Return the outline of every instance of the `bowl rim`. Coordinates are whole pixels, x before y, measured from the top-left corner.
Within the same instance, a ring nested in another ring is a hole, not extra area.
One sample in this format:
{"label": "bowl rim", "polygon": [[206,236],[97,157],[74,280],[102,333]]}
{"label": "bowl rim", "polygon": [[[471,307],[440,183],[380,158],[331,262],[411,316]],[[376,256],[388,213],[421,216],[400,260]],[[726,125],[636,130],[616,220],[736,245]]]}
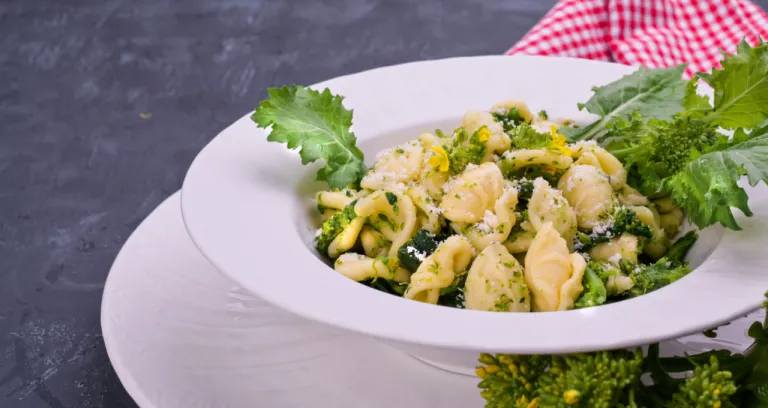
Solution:
{"label": "bowl rim", "polygon": [[[747,223],[744,214],[736,213],[743,231],[723,230],[721,242],[696,270],[673,285],[634,299],[593,308],[549,313],[495,313],[451,308],[412,301],[373,290],[333,271],[307,249],[309,232],[300,230],[294,222],[307,205],[307,197],[299,197],[300,180],[319,165],[302,167],[296,152],[288,151],[284,145],[266,142],[266,132],[251,122],[249,113],[222,131],[195,158],[186,175],[181,192],[181,206],[184,223],[194,244],[220,271],[247,290],[277,306],[310,319],[387,340],[440,348],[525,354],[553,354],[639,346],[712,328],[760,307],[764,290],[768,288],[768,274],[760,275],[761,264],[768,260],[768,251],[760,251],[759,237],[768,227],[768,195],[763,187],[748,188],[753,214]],[[576,110],[576,103],[588,99],[591,86],[604,84],[633,71],[632,67],[605,62],[557,57],[523,56],[477,56],[415,62],[377,68],[324,81],[310,87],[317,89],[328,87],[333,92],[344,96],[344,105],[354,110],[354,130],[360,144],[416,125],[460,117],[469,109],[486,109],[494,102],[514,96],[536,107],[558,95],[554,110],[580,121],[592,116]],[[370,160],[376,152],[368,151],[365,157]]]}

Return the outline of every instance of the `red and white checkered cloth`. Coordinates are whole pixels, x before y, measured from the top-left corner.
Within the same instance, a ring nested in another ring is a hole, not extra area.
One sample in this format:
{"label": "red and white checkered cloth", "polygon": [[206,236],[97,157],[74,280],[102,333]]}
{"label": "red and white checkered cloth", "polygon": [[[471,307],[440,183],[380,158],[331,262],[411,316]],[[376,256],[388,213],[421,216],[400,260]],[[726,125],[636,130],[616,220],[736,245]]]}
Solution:
{"label": "red and white checkered cloth", "polygon": [[695,72],[708,72],[714,67],[719,67],[719,62],[722,58],[721,48],[730,54],[735,52],[737,43],[744,37],[753,46],[762,38],[768,41],[768,14],[758,6],[746,0],[561,0],[524,38],[510,49],[506,54],[522,54],[562,56],[611,61],[636,66],[640,65],[650,68],[669,67],[689,62],[685,75],[690,78]]}

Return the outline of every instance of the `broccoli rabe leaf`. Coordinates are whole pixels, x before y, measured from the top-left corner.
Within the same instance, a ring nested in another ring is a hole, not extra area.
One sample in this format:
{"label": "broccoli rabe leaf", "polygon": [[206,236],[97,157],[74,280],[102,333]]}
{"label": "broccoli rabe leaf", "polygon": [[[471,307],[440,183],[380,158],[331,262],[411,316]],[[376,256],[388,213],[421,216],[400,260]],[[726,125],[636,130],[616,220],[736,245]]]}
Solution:
{"label": "broccoli rabe leaf", "polygon": [[701,117],[713,108],[708,97],[697,93],[697,84],[698,78],[694,78],[689,80],[686,86],[686,92],[684,97],[683,104],[685,111],[681,112],[681,115],[686,116],[692,116]]}
{"label": "broccoli rabe leaf", "polygon": [[397,296],[403,296],[407,288],[407,284],[403,284],[385,279],[371,279],[360,282],[374,289]]}
{"label": "broccoli rabe leaf", "polygon": [[717,125],[730,129],[740,127],[748,129],[759,125],[768,118],[768,44],[762,42],[753,48],[743,39],[738,45],[736,54],[728,55],[721,61],[722,69],[714,69],[710,74],[698,73],[697,76],[709,84],[714,90],[714,109],[706,115],[706,119]]}
{"label": "broccoli rabe leaf", "polygon": [[706,153],[689,163],[678,173],[664,181],[664,187],[671,195],[673,199],[686,213],[693,223],[702,228],[719,222],[730,229],[740,230],[730,207],[736,207],[748,216],[753,215],[748,205],[747,193],[737,184],[742,175],[746,175],[750,185],[754,186],[761,181],[768,182],[768,134],[760,134],[720,151]]}
{"label": "broccoli rabe leaf", "polygon": [[546,133],[539,132],[532,127],[526,124],[521,124],[508,132],[511,139],[512,146],[517,149],[540,149],[548,146],[551,141],[551,135]]}
{"label": "broccoli rabe leaf", "polygon": [[408,241],[398,249],[398,258],[402,266],[412,272],[416,271],[426,257],[430,256],[437,248],[439,244],[446,239],[450,235],[448,230],[442,231],[437,235],[423,229],[421,229]]}
{"label": "broccoli rabe leaf", "polygon": [[456,275],[452,283],[448,287],[440,289],[440,295],[438,301],[439,305],[457,308],[465,308],[464,301],[465,301],[464,290],[466,280],[468,273],[465,271]]}
{"label": "broccoli rabe leaf", "polygon": [[518,108],[514,107],[502,113],[496,112],[492,112],[492,116],[497,122],[501,123],[503,128],[505,132],[508,132],[515,128],[518,125],[526,122],[520,113]]}
{"label": "broccoli rabe leaf", "polygon": [[676,67],[660,69],[649,69],[641,67],[636,71],[613,82],[602,86],[593,88],[594,94],[586,103],[578,105],[580,109],[586,108],[588,112],[601,116],[597,121],[568,136],[570,141],[589,140],[598,137],[606,132],[607,126],[616,118],[628,118],[634,111],[646,119],[654,118],[668,119],[683,110],[683,100],[686,90],[686,82],[681,78],[686,65],[681,65]]}
{"label": "broccoli rabe leaf", "polygon": [[331,188],[343,188],[359,182],[366,170],[363,160],[363,154],[356,145],[356,139],[351,130],[353,112],[344,108],[342,96],[333,95],[328,88],[322,92],[295,85],[278,88],[270,88],[268,92],[269,98],[261,103],[251,117],[262,128],[273,127],[267,139],[271,142],[286,143],[289,149],[300,149],[299,153],[303,164],[311,163],[323,158],[325,166],[318,171],[317,179],[326,181]]}

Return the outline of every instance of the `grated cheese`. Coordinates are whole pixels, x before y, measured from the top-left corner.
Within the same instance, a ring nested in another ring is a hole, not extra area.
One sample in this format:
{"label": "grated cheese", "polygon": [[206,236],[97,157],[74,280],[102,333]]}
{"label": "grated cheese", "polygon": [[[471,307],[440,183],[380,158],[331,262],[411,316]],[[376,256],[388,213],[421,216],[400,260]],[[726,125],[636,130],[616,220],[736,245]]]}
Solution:
{"label": "grated cheese", "polygon": [[620,253],[617,253],[615,254],[609,258],[608,257],[608,262],[612,263],[615,265],[619,265],[620,260],[621,262],[622,257]]}
{"label": "grated cheese", "polygon": [[420,261],[424,261],[427,255],[413,247],[407,247],[406,250],[407,252],[415,257]]}
{"label": "grated cheese", "polygon": [[580,141],[570,145],[571,149],[571,150],[578,151],[582,151],[591,152],[597,149],[597,142],[593,140],[588,140],[590,141]]}
{"label": "grated cheese", "polygon": [[495,114],[501,115],[505,115],[509,112],[508,111],[505,107],[501,106],[494,106],[490,111],[490,113]]}
{"label": "grated cheese", "polygon": [[398,174],[393,172],[384,172],[370,171],[362,180],[367,183],[383,184],[385,185],[390,182],[394,181],[398,179]]}
{"label": "grated cheese", "polygon": [[391,154],[395,151],[395,148],[388,148],[380,151],[376,154],[375,159],[376,163],[382,159],[387,156]]}

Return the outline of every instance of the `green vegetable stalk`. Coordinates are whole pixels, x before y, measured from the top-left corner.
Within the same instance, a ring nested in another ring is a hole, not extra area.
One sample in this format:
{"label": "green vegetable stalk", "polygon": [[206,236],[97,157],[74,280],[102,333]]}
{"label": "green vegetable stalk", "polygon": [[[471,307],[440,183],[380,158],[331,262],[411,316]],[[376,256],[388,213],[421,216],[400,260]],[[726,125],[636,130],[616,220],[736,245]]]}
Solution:
{"label": "green vegetable stalk", "polygon": [[[476,373],[480,379],[479,388],[488,408],[559,408],[563,407],[584,408],[600,407],[673,408],[768,408],[768,317],[765,322],[754,322],[747,334],[755,341],[743,354],[733,354],[725,350],[717,350],[689,356],[660,358],[658,345],[651,345],[644,357],[640,349],[633,352],[622,350],[581,353],[559,356],[535,355],[528,356],[501,354],[493,356],[488,354],[481,355]],[[640,378],[647,373],[653,382],[647,385]],[[681,378],[672,374],[687,374]],[[763,306],[768,308],[768,300]]]}

